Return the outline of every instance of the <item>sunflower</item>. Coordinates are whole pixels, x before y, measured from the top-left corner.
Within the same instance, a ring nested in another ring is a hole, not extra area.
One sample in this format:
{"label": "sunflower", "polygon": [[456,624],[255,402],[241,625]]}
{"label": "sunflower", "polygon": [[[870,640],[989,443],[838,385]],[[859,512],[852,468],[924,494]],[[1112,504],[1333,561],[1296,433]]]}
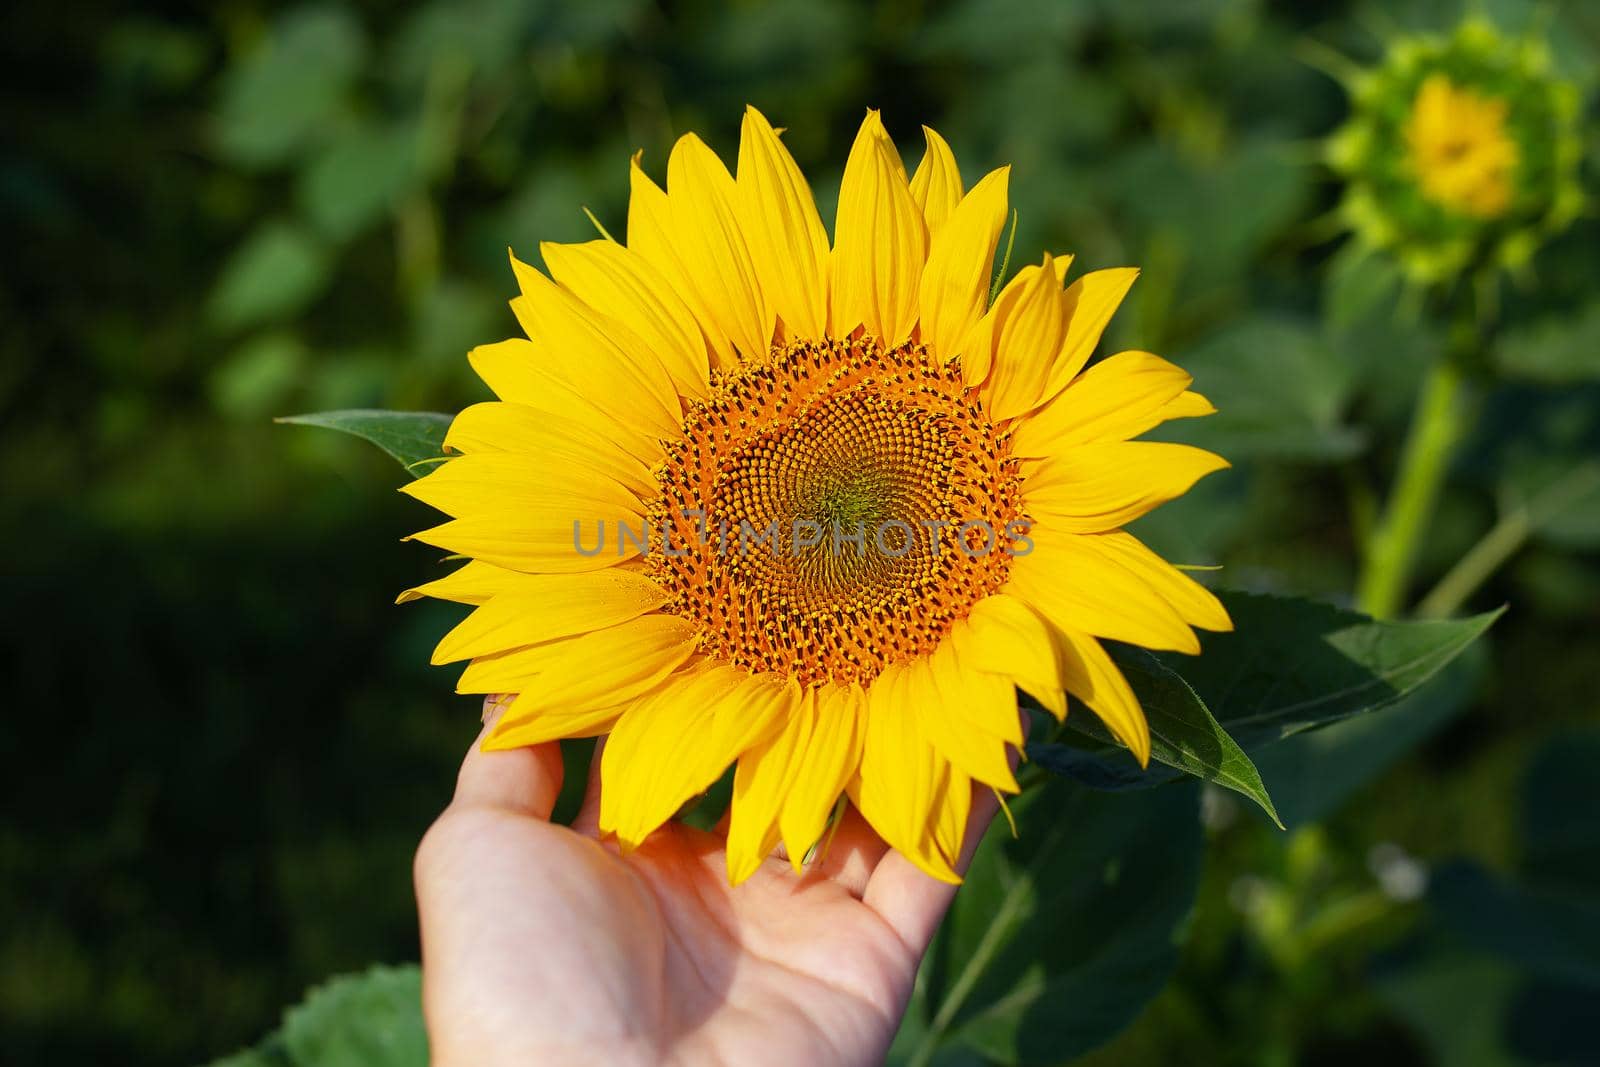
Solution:
{"label": "sunflower", "polygon": [[1071,256],[1044,256],[990,299],[995,250],[1008,212],[1005,166],[966,190],[948,144],[930,129],[919,168],[909,176],[877,113],[869,110],[847,158],[831,244],[806,180],[766,117],[747,109],[734,173],[692,132],[674,145],[663,190],[633,160],[626,239],[540,246],[548,275],[512,257],[520,294],[510,304],[527,337],[478,347],[468,358],[498,399],[461,411],[445,439],[452,457],[406,490],[452,518],[414,538],[468,559],[456,572],[408,592],[477,606],[436,648],[435,663],[468,660],[459,692],[514,695],[485,743],[492,750],[604,733],[600,829],[631,850],[735,764],[726,863],[737,884],[782,843],[798,869],[846,795],[877,832],[930,875],[953,882],[974,784],[1015,793],[1008,748],[1022,745],[1018,687],[1059,718],[1071,693],[1145,764],[1151,740],[1139,703],[1100,639],[1194,654],[1195,630],[1231,628],[1217,599],[1121,528],[1227,463],[1186,445],[1131,441],[1160,422],[1214,411],[1177,366],[1139,350],[1088,361],[1137,271],[1097,270],[1065,285]]}
{"label": "sunflower", "polygon": [[1509,103],[1455,85],[1446,74],[1435,72],[1427,77],[1418,92],[1405,127],[1410,163],[1424,196],[1447,209],[1483,219],[1498,217],[1510,207],[1518,150],[1505,129]]}
{"label": "sunflower", "polygon": [[1579,129],[1580,98],[1574,86],[1558,76],[1547,46],[1531,36],[1510,37],[1485,20],[1471,17],[1446,34],[1404,35],[1387,40],[1382,62],[1364,70],[1341,58],[1333,62],[1351,95],[1352,116],[1327,142],[1328,161],[1347,181],[1338,214],[1364,247],[1391,253],[1407,278],[1420,288],[1449,282],[1467,271],[1522,271],[1540,245],[1580,215],[1584,199],[1577,175],[1583,149]]}

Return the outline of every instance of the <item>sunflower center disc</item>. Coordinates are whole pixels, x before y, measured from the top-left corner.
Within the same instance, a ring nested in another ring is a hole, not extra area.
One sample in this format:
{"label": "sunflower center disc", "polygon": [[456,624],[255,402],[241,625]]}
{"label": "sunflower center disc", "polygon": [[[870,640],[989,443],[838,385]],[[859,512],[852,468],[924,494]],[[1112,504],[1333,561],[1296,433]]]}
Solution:
{"label": "sunflower center disc", "polygon": [[769,363],[747,366],[713,381],[712,397],[689,410],[681,439],[669,445],[650,527],[669,531],[666,550],[651,552],[645,565],[670,594],[667,610],[700,623],[702,651],[756,671],[782,671],[808,684],[826,681],[867,683],[888,665],[932,651],[954,623],[1006,581],[1021,503],[1017,466],[1007,443],[963,385],[958,366],[933,366],[921,346],[907,344],[888,350],[867,338],[849,341],[802,342],[774,349]]}

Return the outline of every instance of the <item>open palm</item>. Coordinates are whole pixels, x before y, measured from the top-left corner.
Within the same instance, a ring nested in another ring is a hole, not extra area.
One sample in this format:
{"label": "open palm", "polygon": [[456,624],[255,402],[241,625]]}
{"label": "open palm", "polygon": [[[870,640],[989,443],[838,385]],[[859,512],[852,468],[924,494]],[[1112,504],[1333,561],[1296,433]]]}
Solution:
{"label": "open palm", "polygon": [[[628,857],[596,839],[598,759],[582,810],[571,829],[548,822],[561,782],[561,758],[554,744],[507,752],[469,752],[451,805],[430,830],[417,854],[416,877],[424,956],[424,1003],[435,1065],[447,1067],[542,1064],[868,1064],[880,1062],[899,1024],[920,959],[955,890],[926,876],[883,844],[852,811],[822,858],[797,877],[785,859],[773,858],[739,888],[726,884],[722,836],[671,823]],[[975,804],[968,852],[993,812],[993,801]]]}

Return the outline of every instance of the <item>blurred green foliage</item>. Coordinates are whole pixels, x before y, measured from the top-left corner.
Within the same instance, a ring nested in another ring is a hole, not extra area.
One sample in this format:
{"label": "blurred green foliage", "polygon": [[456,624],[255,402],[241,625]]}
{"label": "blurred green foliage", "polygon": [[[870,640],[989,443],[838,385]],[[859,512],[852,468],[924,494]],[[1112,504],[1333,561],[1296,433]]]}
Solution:
{"label": "blurred green foliage", "polygon": [[[399,472],[383,457],[336,435],[271,425],[272,415],[337,408],[453,409],[484,395],[462,358],[470,346],[512,334],[506,246],[536,260],[538,241],[587,239],[586,205],[613,233],[623,227],[627,157],[638,147],[658,177],[674,136],[693,128],[729,155],[745,101],[782,124],[830,219],[839,171],[864,106],[877,106],[913,160],[924,121],[947,135],[972,180],[1011,161],[1020,259],[1074,250],[1081,268],[1137,263],[1144,272],[1107,343],[1158,351],[1189,367],[1223,414],[1180,430],[1237,464],[1142,524],[1140,533],[1181,562],[1226,564],[1226,585],[1348,600],[1375,497],[1387,483],[1420,376],[1444,339],[1433,309],[1399,305],[1381,264],[1345,250],[1327,222],[1338,195],[1316,145],[1346,114],[1341,88],[1309,62],[1329,47],[1370,62],[1389,28],[1449,27],[1457,2],[1204,0],[699,2],[447,0],[418,4],[66,5],[17,0],[0,35],[0,221],[11,235],[0,302],[6,700],[0,868],[0,1060],[57,1064],[192,1063],[249,1044],[325,975],[416,957],[409,852],[445,796],[477,715],[426,655],[454,614],[445,605],[390,606],[391,594],[435,573],[428,552],[396,543],[426,512],[389,491]],[[1292,831],[1285,834],[1221,791],[1200,797],[1207,848],[1175,980],[1093,1063],[1595,1063],[1572,1022],[1595,994],[1593,825],[1581,818],[1595,745],[1565,732],[1595,718],[1593,664],[1600,653],[1600,226],[1590,214],[1541,253],[1529,277],[1501,292],[1502,328],[1481,354],[1478,413],[1424,543],[1413,600],[1488,540],[1486,581],[1466,588],[1472,609],[1511,605],[1485,652],[1391,709],[1285,742],[1257,762]],[[1569,77],[1591,75],[1600,52],[1600,8],[1488,0],[1478,5],[1509,30],[1537,23]],[[1082,805],[1194,803],[1179,787],[1147,794],[1085,794]],[[1359,748],[1371,767],[1333,783],[1307,772]],[[1588,188],[1600,153],[1591,100],[1584,125]],[[1070,880],[1059,887],[1062,909],[1086,908]]]}

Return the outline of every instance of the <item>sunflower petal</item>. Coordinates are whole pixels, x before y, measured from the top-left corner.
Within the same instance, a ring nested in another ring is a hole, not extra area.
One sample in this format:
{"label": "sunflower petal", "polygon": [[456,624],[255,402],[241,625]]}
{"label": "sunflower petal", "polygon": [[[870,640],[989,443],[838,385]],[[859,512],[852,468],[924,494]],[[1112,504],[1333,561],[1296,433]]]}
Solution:
{"label": "sunflower petal", "polygon": [[1040,524],[1052,529],[1081,533],[1097,533],[1115,530],[1182,495],[1204,476],[1230,466],[1222,457],[1192,446],[1154,442],[1115,442],[1074,447],[1070,451],[1025,465],[1023,487],[1026,511]]}
{"label": "sunflower petal", "polygon": [[485,402],[469,406],[454,418],[444,440],[445,448],[465,453],[509,453],[535,457],[542,466],[579,465],[618,483],[642,497],[655,494],[658,486],[647,464],[621,448],[612,438],[593,429],[588,423],[553,412],[537,410],[527,405],[501,402]]}
{"label": "sunflower petal", "polygon": [[1150,590],[1164,598],[1184,621],[1192,626],[1215,632],[1228,632],[1234,628],[1231,619],[1216,596],[1189,576],[1168,563],[1131,534],[1119,531],[1078,539],[1086,549],[1121,568]]}
{"label": "sunflower petal", "polygon": [[736,179],[739,195],[739,215],[761,287],[768,296],[788,338],[819,339],[826,334],[828,309],[827,289],[828,237],[806,179],[766,118],[753,107],[747,107],[743,122]]}
{"label": "sunflower petal", "polygon": [[962,198],[964,189],[958,166],[949,145],[936,131],[925,125],[923,130],[927,147],[923,158],[908,184],[913,200],[922,212],[930,234],[936,234],[950,216]]}
{"label": "sunflower petal", "polygon": [[538,679],[535,688],[522,694],[530,697],[527,713],[533,715],[556,708],[574,709],[609,706],[635,699],[657,686],[693,653],[696,635],[693,623],[671,615],[649,615],[620,624],[567,639]]}
{"label": "sunflower petal", "polygon": [[869,111],[849,156],[841,185],[831,268],[832,327],[836,335],[847,335],[858,325],[890,347],[908,338],[916,322],[918,292],[927,249],[927,225],[909,190],[897,155],[876,111]]}
{"label": "sunflower petal", "polygon": [[983,316],[990,286],[994,255],[1006,216],[1009,167],[1003,167],[984,177],[956,206],[946,222],[932,237],[928,259],[919,287],[921,338],[940,359],[950,359],[960,351],[960,343]]}
{"label": "sunflower petal", "polygon": [[923,722],[934,744],[947,759],[975,780],[1013,794],[1019,790],[1004,748],[1008,735],[1022,741],[1016,714],[1016,688],[1005,678],[980,672],[963,672],[948,641],[932,653],[912,663],[906,673],[910,681],[910,699],[922,710]]}
{"label": "sunflower petal", "polygon": [[807,851],[820,839],[832,809],[859,768],[864,732],[865,693],[858,685],[823,685],[816,696],[814,725],[779,814],[779,827],[794,869],[801,872]]}
{"label": "sunflower petal", "polygon": [[516,573],[479,560],[470,560],[449,575],[405,590],[397,597],[396,604],[407,603],[426,597],[466,604],[483,604],[504,588],[508,577],[517,576]]}
{"label": "sunflower petal", "polygon": [[1057,278],[1055,258],[1046,254],[1042,264],[1019,271],[1013,298],[1003,309],[997,301],[993,364],[984,387],[990,418],[1003,421],[1026,412],[1039,405],[1055,359],[1067,335],[1068,321],[1064,311],[1064,296]]}
{"label": "sunflower petal", "polygon": [[1032,532],[1034,551],[1014,559],[1006,591],[1021,598],[1059,629],[1073,629],[1150,648],[1193,653],[1199,652],[1199,642],[1182,616],[1166,598],[1097,541],[1110,535],[1052,534],[1036,525]]}
{"label": "sunflower petal", "polygon": [[589,498],[554,496],[541,499],[536,510],[519,508],[458,518],[417,533],[407,538],[513,570],[531,574],[564,574],[597,570],[637,556],[643,552],[648,534],[643,514]]}
{"label": "sunflower petal", "polygon": [[667,195],[671,209],[672,235],[686,274],[682,281],[697,294],[696,308],[710,319],[709,335],[727,337],[745,360],[766,360],[773,335],[774,315],[761,286],[739,218],[739,191],[722,161],[692,132],[678,139],[669,159]]}
{"label": "sunflower petal", "polygon": [[1142,767],[1148,765],[1151,747],[1148,723],[1135,695],[1122,673],[1098,641],[1091,636],[1075,630],[1061,629],[1057,634],[1062,651],[1068,691],[1089,706],[1115,736],[1130,748]]}
{"label": "sunflower petal", "polygon": [[615,567],[581,574],[522,576],[480,607],[445,635],[434,651],[432,662],[436,665],[602,629],[634,619],[661,606],[667,594],[645,575]]}
{"label": "sunflower petal", "polygon": [[680,429],[681,409],[676,391],[662,362],[636,337],[614,320],[608,321],[536,269],[512,257],[512,264],[523,294],[510,303],[521,325],[539,350],[537,370],[594,402],[619,422],[640,427],[663,437],[670,437]]}
{"label": "sunflower petal", "polygon": [[934,828],[944,821],[947,804],[945,794],[952,772],[948,761],[925,739],[920,726],[920,715],[907,698],[901,668],[893,666],[878,676],[869,692],[865,739],[859,776],[852,786],[852,800],[878,835],[932,878],[951,883],[960,882],[946,853],[939,845]]}
{"label": "sunflower petal", "polygon": [[1016,425],[1013,434],[1014,454],[1027,458],[1051,455],[1079,445],[1125,440],[1139,435],[1170,416],[1166,410],[1187,388],[1193,379],[1186,371],[1163,358],[1141,351],[1127,351],[1107,357],[1084,372],[1044,406]]}
{"label": "sunflower petal", "polygon": [[705,341],[695,317],[668,280],[641,255],[613,241],[597,240],[579,244],[542,243],[541,253],[553,279],[589,307],[617,319],[660,359],[680,395],[703,400],[708,394],[709,365]]}
{"label": "sunflower petal", "polygon": [[1001,674],[1032,695],[1059,719],[1065,717],[1064,680],[1059,656],[1048,626],[1038,614],[1020,599],[1004,594],[996,594],[981,600],[952,632],[959,658],[973,669]]}
{"label": "sunflower petal", "polygon": [[1066,288],[1065,301],[1069,323],[1064,343],[1052,362],[1048,382],[1037,403],[1043,403],[1058,394],[1086,365],[1109,322],[1139,274],[1136,268],[1114,268],[1088,273]]}
{"label": "sunflower petal", "polygon": [[726,847],[729,881],[736,886],[752,874],[780,841],[779,819],[787,795],[806,755],[808,743],[817,726],[816,689],[807,689],[795,705],[781,728],[740,755],[736,769]]}

